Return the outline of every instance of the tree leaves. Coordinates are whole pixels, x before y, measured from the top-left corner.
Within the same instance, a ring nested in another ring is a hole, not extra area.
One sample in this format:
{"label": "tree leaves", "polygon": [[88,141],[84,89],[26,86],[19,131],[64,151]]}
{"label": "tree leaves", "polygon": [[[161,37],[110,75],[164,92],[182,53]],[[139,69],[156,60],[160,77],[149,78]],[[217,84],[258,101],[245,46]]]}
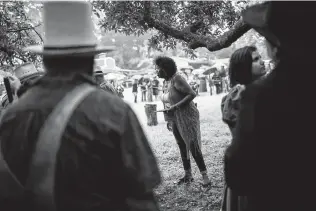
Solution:
{"label": "tree leaves", "polygon": [[[183,33],[190,25],[197,23],[201,23],[197,28],[191,28],[191,38],[180,38],[185,41],[185,46],[189,46],[188,40],[193,38],[192,33],[201,41],[203,37],[210,39],[215,39],[222,35],[225,31],[227,29],[231,28],[240,19],[240,12],[234,5],[232,1],[150,1],[150,14],[151,20],[155,20],[159,21],[159,24],[164,24],[173,29],[180,30],[177,32],[173,31],[169,31],[165,28],[164,33],[158,32],[149,40],[149,47],[159,50],[163,48],[168,49],[174,49],[176,40],[174,39],[180,37],[174,33]],[[144,34],[151,28],[156,28],[146,17],[146,1],[110,1],[104,2],[94,2],[94,7],[101,12],[105,14],[105,18],[101,20],[101,26],[106,31],[113,31],[129,35],[133,34],[138,36]],[[187,50],[188,53],[193,51]],[[246,27],[244,30],[247,31]]]}
{"label": "tree leaves", "polygon": [[12,66],[17,65],[23,62],[31,61],[35,63],[35,64],[39,62],[38,56],[32,55],[21,50],[28,45],[38,44],[42,42],[41,34],[37,31],[40,24],[40,18],[38,10],[40,9],[41,5],[33,2],[0,2],[0,65],[10,65]]}

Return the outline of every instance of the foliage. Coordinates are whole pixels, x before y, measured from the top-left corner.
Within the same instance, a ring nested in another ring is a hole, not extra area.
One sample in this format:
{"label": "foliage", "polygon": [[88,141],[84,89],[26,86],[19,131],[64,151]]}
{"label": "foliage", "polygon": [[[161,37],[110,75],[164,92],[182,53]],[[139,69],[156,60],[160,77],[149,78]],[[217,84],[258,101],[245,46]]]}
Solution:
{"label": "foliage", "polygon": [[[150,4],[150,16],[155,20],[159,20],[159,24],[162,23],[163,30],[156,30],[156,33],[149,39],[149,47],[160,50],[165,49],[174,49],[179,41],[186,47],[190,44],[187,39],[179,39],[178,36],[186,36],[184,32],[193,33],[197,36],[216,38],[220,36],[224,33],[224,29],[232,27],[239,19],[239,13],[234,6],[232,1],[152,1]],[[146,7],[149,3],[145,1],[106,1],[104,2],[98,1],[93,3],[95,8],[106,16],[100,21],[101,27],[106,31],[113,31],[126,34],[127,35],[134,35],[138,36],[143,34],[154,28],[151,22],[147,20],[145,15],[149,7]],[[193,53],[193,49],[186,48],[187,53]],[[165,25],[171,27],[171,28],[164,27]],[[173,31],[172,29],[175,29],[179,31]]]}
{"label": "foliage", "polygon": [[20,64],[22,62],[32,61],[36,64],[39,60],[38,56],[27,53],[21,50],[26,46],[37,44],[41,43],[42,39],[39,31],[40,21],[37,21],[40,19],[39,12],[40,4],[32,2],[23,2],[19,1],[11,2],[6,1],[4,2],[0,2],[0,65],[8,65],[12,66]]}
{"label": "foliage", "polygon": [[[229,56],[235,47],[235,44],[230,45],[250,29],[240,21],[240,11],[251,3],[247,1],[168,1],[94,1],[90,0],[94,6],[94,13],[92,18],[95,25],[95,33],[101,42],[118,46],[118,52],[110,54],[116,59],[118,66],[130,69],[134,69],[136,65],[141,59],[155,55],[159,53],[185,56],[189,55],[193,57],[199,56],[211,58],[225,57]],[[33,62],[39,67],[41,57],[21,51],[26,46],[37,44],[41,44],[43,35],[40,10],[42,5],[41,2],[30,1],[2,1],[0,5],[0,66],[14,66],[24,62]],[[205,46],[205,50],[197,49]],[[109,34],[113,37],[109,40]],[[216,52],[210,54],[209,51]]]}

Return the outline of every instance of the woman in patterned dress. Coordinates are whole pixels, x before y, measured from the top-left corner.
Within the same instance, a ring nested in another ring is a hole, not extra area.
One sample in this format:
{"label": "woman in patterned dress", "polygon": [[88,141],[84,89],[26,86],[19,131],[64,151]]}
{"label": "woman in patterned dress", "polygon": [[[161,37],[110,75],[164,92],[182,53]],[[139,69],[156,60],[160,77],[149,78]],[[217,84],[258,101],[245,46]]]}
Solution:
{"label": "woman in patterned dress", "polygon": [[[235,51],[232,55],[230,59],[229,71],[230,85],[231,89],[227,95],[223,97],[221,105],[222,114],[222,118],[224,122],[228,125],[230,130],[232,134],[234,133],[239,107],[240,94],[244,89],[245,85],[247,85],[267,74],[266,73],[266,70],[263,62],[255,47],[251,46],[246,46]],[[222,211],[246,211],[247,207],[247,196],[239,196],[230,189],[225,186],[224,190],[224,194],[222,204]]]}
{"label": "woman in patterned dress", "polygon": [[177,68],[174,60],[168,57],[159,57],[154,60],[156,66],[158,69],[157,75],[167,81],[168,87],[166,91],[162,96],[162,100],[166,107],[165,112],[173,113],[172,130],[175,138],[179,147],[185,173],[184,177],[179,180],[178,184],[188,183],[193,181],[191,170],[190,153],[191,153],[201,173],[203,180],[203,186],[209,186],[211,183],[207,173],[207,171],[201,149],[201,137],[200,128],[199,111],[192,100],[195,98],[196,94],[191,88],[184,78],[177,72]]}

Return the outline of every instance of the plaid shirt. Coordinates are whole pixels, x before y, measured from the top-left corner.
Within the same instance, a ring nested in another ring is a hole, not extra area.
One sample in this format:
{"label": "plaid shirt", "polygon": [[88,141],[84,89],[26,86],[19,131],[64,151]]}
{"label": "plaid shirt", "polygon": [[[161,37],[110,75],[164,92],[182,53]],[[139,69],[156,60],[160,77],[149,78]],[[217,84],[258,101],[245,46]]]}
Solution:
{"label": "plaid shirt", "polygon": [[113,85],[105,81],[106,82],[101,83],[100,86],[103,90],[107,91],[118,96],[118,95],[117,91]]}

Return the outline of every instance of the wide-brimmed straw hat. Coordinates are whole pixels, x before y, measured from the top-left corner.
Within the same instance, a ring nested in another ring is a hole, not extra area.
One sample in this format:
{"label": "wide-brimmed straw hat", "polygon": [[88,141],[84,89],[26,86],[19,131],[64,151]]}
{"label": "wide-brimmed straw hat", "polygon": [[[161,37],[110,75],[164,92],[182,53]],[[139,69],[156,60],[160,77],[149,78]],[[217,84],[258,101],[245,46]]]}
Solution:
{"label": "wide-brimmed straw hat", "polygon": [[314,22],[314,18],[316,14],[316,2],[300,1],[272,1],[259,4],[250,7],[242,12],[242,17],[244,22],[254,29],[263,36],[269,41],[273,44],[278,47],[283,45],[305,46],[310,44],[310,42],[314,42],[316,33],[313,28]]}
{"label": "wide-brimmed straw hat", "polygon": [[94,33],[94,30],[92,18],[92,8],[91,3],[84,1],[44,1],[43,8],[44,41],[44,46],[29,46],[23,50],[43,55],[54,55],[58,56],[63,55],[93,55],[105,52],[109,52],[115,50],[115,46],[101,46],[97,44],[97,39]]}
{"label": "wide-brimmed straw hat", "polygon": [[14,70],[14,73],[16,76],[20,81],[24,81],[35,77],[44,75],[44,72],[38,71],[36,67],[35,67],[33,63],[25,63],[18,67]]}

